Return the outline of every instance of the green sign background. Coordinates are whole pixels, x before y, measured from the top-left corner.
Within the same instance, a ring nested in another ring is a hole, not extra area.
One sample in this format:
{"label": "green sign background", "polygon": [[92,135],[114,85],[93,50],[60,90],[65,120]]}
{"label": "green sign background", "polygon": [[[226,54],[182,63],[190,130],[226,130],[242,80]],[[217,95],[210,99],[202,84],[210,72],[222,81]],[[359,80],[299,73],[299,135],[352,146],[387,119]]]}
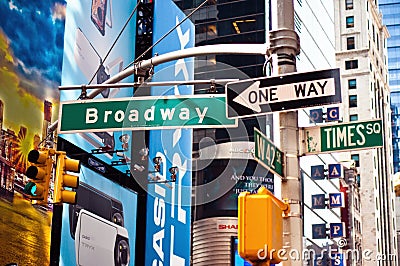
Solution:
{"label": "green sign background", "polygon": [[[198,128],[205,127],[237,127],[237,119],[227,119],[226,112],[225,96],[205,95],[195,96],[162,96],[136,97],[112,100],[108,99],[104,100],[93,100],[66,102],[60,104],[60,114],[59,133],[66,133],[106,131],[115,131],[123,129],[135,130],[144,129]],[[90,110],[89,115],[87,117],[88,110]]]}
{"label": "green sign background", "polygon": [[382,120],[374,121],[344,124],[342,126],[341,124],[328,127],[321,127],[321,151],[332,151],[354,149],[361,149],[371,147],[383,146],[382,126]]}
{"label": "green sign background", "polygon": [[283,152],[278,149],[267,137],[256,128],[255,127],[254,133],[255,133],[254,137],[255,145],[255,153],[254,155],[256,160],[262,165],[268,169],[279,175],[283,178],[283,160],[284,156]]}
{"label": "green sign background", "polygon": [[356,150],[383,146],[383,133],[382,120],[373,120],[369,121],[342,123],[326,126],[319,126],[307,128],[305,130],[306,146],[306,153],[332,152],[337,151]]}

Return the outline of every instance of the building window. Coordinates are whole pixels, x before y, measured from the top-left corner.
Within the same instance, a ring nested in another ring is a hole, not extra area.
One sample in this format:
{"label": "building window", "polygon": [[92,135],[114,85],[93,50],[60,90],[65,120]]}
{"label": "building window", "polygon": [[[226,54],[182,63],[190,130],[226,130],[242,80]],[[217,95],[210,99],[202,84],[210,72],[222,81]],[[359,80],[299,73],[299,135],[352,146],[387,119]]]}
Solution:
{"label": "building window", "polygon": [[347,40],[347,50],[350,50],[355,49],[355,38],[353,37],[348,37]]}
{"label": "building window", "polygon": [[349,120],[352,121],[358,121],[358,115],[356,114],[354,115],[350,115]]}
{"label": "building window", "polygon": [[350,16],[346,17],[346,28],[353,28],[354,26],[354,16]]}
{"label": "building window", "polygon": [[346,71],[348,69],[354,69],[358,68],[358,60],[348,60],[350,61],[346,61],[345,63],[345,67]]}
{"label": "building window", "polygon": [[349,107],[357,107],[357,95],[350,95],[349,98]]}
{"label": "building window", "polygon": [[358,167],[360,166],[360,162],[359,159],[360,161],[359,154],[352,154],[351,156],[351,160],[354,160],[355,162],[355,166]]}
{"label": "building window", "polygon": [[346,6],[346,10],[349,10],[353,9],[353,0],[346,0],[345,2]]}
{"label": "building window", "polygon": [[355,89],[357,88],[357,84],[356,79],[349,79],[348,82],[348,89]]}

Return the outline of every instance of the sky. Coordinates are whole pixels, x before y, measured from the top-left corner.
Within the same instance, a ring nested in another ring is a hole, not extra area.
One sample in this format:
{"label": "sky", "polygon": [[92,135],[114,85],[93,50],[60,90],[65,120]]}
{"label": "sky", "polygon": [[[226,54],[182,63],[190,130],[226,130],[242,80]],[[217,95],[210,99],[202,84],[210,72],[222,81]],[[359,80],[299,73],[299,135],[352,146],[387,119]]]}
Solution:
{"label": "sky", "polygon": [[[18,139],[13,144],[13,165],[17,171],[24,172],[28,164],[27,155],[34,146],[35,134],[41,137],[44,115],[43,111],[45,99],[53,103],[53,117],[52,122],[57,119],[57,110],[59,99],[58,87],[61,81],[61,73],[63,53],[65,15],[66,11],[66,2],[54,0],[0,0],[0,100],[3,104],[4,109],[2,130],[13,130]],[[0,134],[1,139],[8,136]],[[26,128],[20,132],[21,127]]]}
{"label": "sky", "polygon": [[64,29],[66,9],[66,2],[58,0],[42,0],[38,1],[26,0],[1,0],[0,5],[0,99],[4,104],[4,122],[3,129],[12,129],[17,135],[21,125],[28,128],[27,139],[32,139],[35,134],[41,135],[41,131],[43,120],[43,104],[46,99],[53,103],[53,121],[57,119],[57,109],[59,98],[58,87],[61,81],[61,74],[64,37]]}

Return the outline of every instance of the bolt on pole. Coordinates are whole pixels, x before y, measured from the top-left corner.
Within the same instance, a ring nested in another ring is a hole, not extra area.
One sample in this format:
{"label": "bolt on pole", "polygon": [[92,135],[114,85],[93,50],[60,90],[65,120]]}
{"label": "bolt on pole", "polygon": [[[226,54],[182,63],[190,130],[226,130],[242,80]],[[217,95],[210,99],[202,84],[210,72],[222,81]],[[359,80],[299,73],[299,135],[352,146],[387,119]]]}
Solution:
{"label": "bolt on pole", "polygon": [[[287,198],[290,205],[290,210],[289,217],[283,220],[283,245],[288,252],[294,250],[302,254],[303,244],[303,232],[302,197],[300,177],[299,154],[299,140],[298,117],[297,111],[279,112],[280,140],[280,147],[285,155],[285,170],[282,182],[282,198]],[[269,55],[271,56],[273,64],[273,75],[278,75],[288,73],[296,72],[296,56],[300,51],[300,43],[298,35],[294,30],[294,7],[293,0],[273,0],[271,3],[272,29],[269,33],[270,41]],[[283,265],[303,265],[301,258],[300,260],[292,260],[282,261]]]}

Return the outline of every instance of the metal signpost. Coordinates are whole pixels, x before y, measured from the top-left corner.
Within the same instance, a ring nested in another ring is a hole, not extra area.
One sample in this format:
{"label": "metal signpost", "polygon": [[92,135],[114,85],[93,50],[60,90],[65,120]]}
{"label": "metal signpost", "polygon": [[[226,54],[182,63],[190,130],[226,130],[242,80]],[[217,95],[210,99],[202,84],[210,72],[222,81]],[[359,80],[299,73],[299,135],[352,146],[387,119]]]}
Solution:
{"label": "metal signpost", "polygon": [[383,143],[382,120],[372,120],[368,121],[343,123],[325,126],[318,126],[306,128],[304,130],[305,147],[304,150],[306,154],[317,154],[327,152],[331,152],[351,150],[355,150],[378,147],[382,147]]}
{"label": "metal signpost", "polygon": [[188,128],[215,127],[237,127],[237,120],[227,119],[225,111],[225,97],[216,95],[201,95],[179,96],[153,96],[98,100],[85,100],[65,102],[61,102],[60,113],[59,133],[91,132],[114,131],[125,129],[133,130],[152,129]]}
{"label": "metal signpost", "polygon": [[337,103],[341,103],[340,77],[340,73],[339,69],[330,69],[328,70],[323,70],[303,73],[289,74],[230,82],[226,84],[227,104],[228,104],[227,111],[228,117],[239,117],[252,116],[277,111],[282,111],[307,107],[318,106]]}
{"label": "metal signpost", "polygon": [[255,143],[255,151],[254,156],[257,161],[262,165],[276,174],[282,177],[284,176],[283,171],[283,160],[284,156],[283,152],[278,149],[267,137],[256,128],[255,129],[255,135],[254,139]]}

